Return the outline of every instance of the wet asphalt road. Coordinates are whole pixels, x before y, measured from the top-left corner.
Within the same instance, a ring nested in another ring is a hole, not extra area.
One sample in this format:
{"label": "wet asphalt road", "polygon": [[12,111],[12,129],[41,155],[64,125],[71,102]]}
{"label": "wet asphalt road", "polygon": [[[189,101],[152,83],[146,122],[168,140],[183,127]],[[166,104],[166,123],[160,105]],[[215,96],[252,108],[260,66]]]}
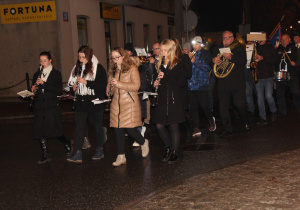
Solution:
{"label": "wet asphalt road", "polygon": [[[32,123],[0,124],[1,141],[0,152],[0,166],[1,170],[0,189],[0,203],[1,209],[97,209],[130,208],[147,197],[176,185],[193,176],[206,173],[267,154],[280,152],[300,147],[300,125],[299,116],[291,106],[285,118],[278,118],[276,122],[263,126],[254,125],[258,117],[252,117],[252,131],[247,134],[240,120],[232,118],[234,126],[234,135],[226,139],[219,139],[218,134],[222,132],[221,122],[217,121],[217,131],[213,133],[208,132],[206,120],[202,120],[202,135],[189,144],[184,141],[185,133],[182,125],[180,159],[175,165],[162,164],[161,159],[164,152],[163,144],[157,135],[145,135],[150,143],[150,155],[146,158],[142,158],[140,149],[131,147],[132,142],[131,138],[126,137],[126,152],[127,164],[117,168],[111,165],[117,155],[116,147],[113,130],[108,128],[108,140],[104,145],[105,158],[98,161],[91,160],[95,150],[95,134],[91,126],[89,130],[89,137],[93,147],[83,152],[83,164],[67,163],[64,148],[58,140],[49,138],[49,149],[52,155],[52,161],[42,166],[37,166],[36,162],[42,154],[37,140],[32,139]],[[75,139],[75,124],[71,119],[64,122],[65,137]],[[214,147],[204,146],[199,147],[200,143],[213,143]],[[194,151],[201,148],[208,150]]]}

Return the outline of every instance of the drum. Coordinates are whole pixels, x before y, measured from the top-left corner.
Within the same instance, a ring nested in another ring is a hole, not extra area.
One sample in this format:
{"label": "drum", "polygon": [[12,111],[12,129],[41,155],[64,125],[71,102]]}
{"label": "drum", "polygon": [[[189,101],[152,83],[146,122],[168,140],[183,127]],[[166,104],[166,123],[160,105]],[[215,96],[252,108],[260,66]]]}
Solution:
{"label": "drum", "polygon": [[275,73],[275,81],[286,81],[290,79],[290,73],[287,71],[278,71],[276,72]]}

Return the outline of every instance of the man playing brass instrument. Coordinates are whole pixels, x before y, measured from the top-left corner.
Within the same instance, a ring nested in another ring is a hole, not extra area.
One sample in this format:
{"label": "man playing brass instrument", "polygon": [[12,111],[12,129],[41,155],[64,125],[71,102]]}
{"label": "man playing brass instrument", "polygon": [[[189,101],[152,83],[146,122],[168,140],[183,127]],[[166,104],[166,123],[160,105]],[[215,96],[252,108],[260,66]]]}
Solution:
{"label": "man playing brass instrument", "polygon": [[230,62],[235,63],[230,73],[225,77],[216,74],[217,79],[218,93],[220,112],[221,120],[224,127],[224,132],[220,136],[221,138],[225,138],[231,135],[233,131],[233,128],[231,122],[229,108],[230,110],[230,102],[231,96],[233,99],[233,104],[245,125],[246,130],[249,131],[250,129],[247,116],[245,98],[245,90],[244,69],[247,61],[245,48],[241,44],[237,44],[233,48],[232,45],[235,40],[232,31],[224,31],[222,35],[223,41],[223,45],[214,49],[213,52],[213,63],[219,66],[222,62],[219,56],[217,56],[220,48],[227,48],[227,47],[231,49],[231,53],[223,53],[222,55]]}

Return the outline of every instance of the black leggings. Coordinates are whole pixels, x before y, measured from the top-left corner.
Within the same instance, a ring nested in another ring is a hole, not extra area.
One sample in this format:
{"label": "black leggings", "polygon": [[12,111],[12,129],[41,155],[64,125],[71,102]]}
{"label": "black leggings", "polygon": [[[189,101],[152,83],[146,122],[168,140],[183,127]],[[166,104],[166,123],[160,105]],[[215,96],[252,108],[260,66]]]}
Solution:
{"label": "black leggings", "polygon": [[125,154],[125,129],[126,129],[130,137],[135,141],[141,145],[142,145],[145,143],[145,139],[144,138],[141,134],[137,129],[138,128],[115,128],[115,135],[117,146],[117,151],[119,155],[121,154]]}
{"label": "black leggings", "polygon": [[156,127],[157,127],[157,131],[159,135],[164,143],[166,147],[169,147],[177,152],[178,152],[179,149],[180,139],[179,125],[177,124],[168,125],[168,126],[161,124],[157,124]]}

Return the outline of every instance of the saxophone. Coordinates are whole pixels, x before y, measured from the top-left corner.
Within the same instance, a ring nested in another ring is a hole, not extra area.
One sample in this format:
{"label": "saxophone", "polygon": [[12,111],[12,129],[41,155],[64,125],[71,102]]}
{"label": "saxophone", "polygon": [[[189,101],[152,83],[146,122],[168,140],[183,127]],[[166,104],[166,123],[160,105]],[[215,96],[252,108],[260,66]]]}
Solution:
{"label": "saxophone", "polygon": [[258,63],[255,59],[255,58],[257,55],[257,48],[256,50],[257,41],[254,42],[252,57],[250,65],[251,71],[252,69],[252,77],[255,84],[258,82]]}

